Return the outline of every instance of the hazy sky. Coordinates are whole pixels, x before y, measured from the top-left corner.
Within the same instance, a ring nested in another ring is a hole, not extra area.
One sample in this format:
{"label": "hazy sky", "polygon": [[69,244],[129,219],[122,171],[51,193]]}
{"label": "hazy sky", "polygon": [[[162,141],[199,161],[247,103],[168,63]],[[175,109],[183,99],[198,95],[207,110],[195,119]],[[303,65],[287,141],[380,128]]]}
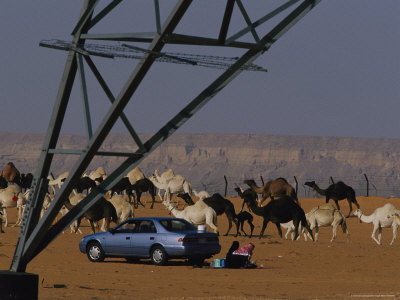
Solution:
{"label": "hazy sky", "polygon": [[[269,73],[255,72],[243,72],[237,77],[197,114],[182,127],[178,132],[237,133],[366,137],[400,138],[400,43],[400,0],[324,0],[279,40],[263,55],[254,62],[268,69]],[[0,13],[0,30],[1,34],[0,63],[1,131],[46,133],[66,59],[66,52],[39,47],[40,40],[55,38],[70,41],[83,1],[31,0],[4,1]],[[137,131],[145,133],[154,132],[221,74],[220,70],[164,63],[156,63],[124,111]],[[95,32],[131,32],[154,31],[153,0],[130,0],[124,2]],[[196,0],[176,32],[217,38],[226,1]],[[94,58],[101,72],[116,96],[136,64],[137,60]],[[63,129],[64,133],[84,134],[83,115],[80,88],[76,80]],[[88,70],[87,78],[93,125],[98,125],[110,104]],[[203,47],[167,46],[163,51],[228,56],[240,56],[244,51]],[[251,19],[255,21],[285,1],[243,0]],[[228,36],[245,26],[236,6],[233,23]],[[162,19],[167,16],[168,9],[176,1],[162,0]],[[258,35],[264,35],[273,22],[265,25]],[[119,122],[113,131],[127,132]],[[135,44],[146,48],[148,44]]]}

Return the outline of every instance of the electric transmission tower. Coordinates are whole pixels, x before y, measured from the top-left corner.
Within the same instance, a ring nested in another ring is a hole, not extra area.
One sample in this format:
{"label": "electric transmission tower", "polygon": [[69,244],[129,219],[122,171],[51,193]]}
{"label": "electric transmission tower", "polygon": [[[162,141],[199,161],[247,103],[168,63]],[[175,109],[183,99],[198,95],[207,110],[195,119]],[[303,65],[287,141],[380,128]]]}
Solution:
{"label": "electric transmission tower", "polygon": [[[78,218],[123,177],[169,137],[238,75],[241,71],[265,71],[265,69],[252,63],[263,54],[287,31],[322,0],[299,0],[277,1],[280,5],[267,12],[258,20],[251,20],[246,6],[256,5],[258,1],[226,0],[220,18],[219,26],[215,27],[215,38],[178,34],[176,29],[194,1],[188,0],[178,0],[165,19],[161,19],[160,5],[159,0],[153,0],[154,9],[155,31],[151,33],[136,32],[130,33],[99,33],[93,30],[125,1],[119,0],[108,1],[92,0],[84,0],[80,15],[73,30],[71,41],[53,40],[42,41],[41,46],[67,51],[68,55],[56,98],[51,118],[44,141],[21,226],[19,237],[10,269],[13,272],[25,272],[27,264],[44,249],[71,223]],[[157,61],[223,69],[222,73],[196,96],[180,111],[145,142],[141,139],[131,124],[128,116],[123,111],[128,102],[133,99],[137,90],[148,71]],[[96,156],[121,156],[125,160],[96,188],[92,191],[66,215],[55,223],[55,218],[76,183]],[[57,145],[74,81],[79,81],[81,86],[86,129],[88,137],[86,147],[80,150],[58,149]],[[137,59],[138,61],[119,93],[115,97],[92,58],[96,57]],[[39,217],[45,194],[48,189],[48,177],[53,158],[56,155],[74,155],[78,157],[66,180],[56,195],[49,208],[39,221]],[[94,131],[91,122],[84,65],[93,74],[110,102],[110,107],[98,127]],[[118,119],[121,119],[137,146],[133,152],[114,152],[100,151],[100,147]],[[243,50],[243,54],[236,58],[223,56],[191,55],[184,53],[164,52],[163,47],[170,44],[185,46],[190,45],[226,48],[235,48]],[[245,27],[228,36],[231,23],[235,22],[232,12],[237,12],[245,21]],[[262,33],[259,26],[273,19],[280,18],[273,28]],[[241,41],[242,37],[252,38],[250,42]],[[128,0],[140,10],[139,4],[133,4],[135,0]]]}

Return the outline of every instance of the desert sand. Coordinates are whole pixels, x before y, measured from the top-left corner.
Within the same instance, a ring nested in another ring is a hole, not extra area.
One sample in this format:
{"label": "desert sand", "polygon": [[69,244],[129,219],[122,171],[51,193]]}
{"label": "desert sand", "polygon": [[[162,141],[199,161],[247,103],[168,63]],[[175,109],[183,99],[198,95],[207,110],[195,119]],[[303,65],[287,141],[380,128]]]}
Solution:
{"label": "desert sand", "polygon": [[[293,241],[280,238],[274,224],[269,223],[262,239],[258,238],[263,218],[255,216],[255,236],[250,240],[256,245],[253,258],[258,265],[258,269],[213,269],[206,266],[202,268],[194,268],[185,264],[183,260],[171,260],[167,266],[153,266],[148,259],[135,263],[128,263],[123,259],[107,259],[101,263],[91,263],[85,254],[79,252],[78,244],[83,235],[90,233],[90,229],[85,221],[82,228],[83,234],[71,234],[68,229],[27,265],[27,272],[39,274],[39,299],[243,299],[394,299],[400,297],[399,256],[400,243],[398,239],[391,247],[392,228],[383,228],[382,245],[377,245],[371,238],[372,224],[359,223],[358,218],[353,217],[346,219],[350,235],[349,239],[338,228],[338,238],[330,244],[332,232],[331,227],[321,228],[318,243],[303,240]],[[9,270],[19,232],[19,227],[7,227],[4,234],[0,234],[0,269]],[[357,197],[365,214],[370,215],[376,208],[390,202],[400,209],[400,198]],[[236,228],[233,228],[228,236],[220,235],[221,252],[213,258],[223,258],[234,240],[238,240],[242,246],[250,241],[248,237],[241,236],[235,237]],[[168,216],[168,212],[162,204],[156,202],[154,210],[147,203],[146,208],[140,207],[135,211],[135,216]],[[300,199],[303,209],[307,212],[313,207],[325,202],[321,199]],[[218,216],[218,223],[221,234],[225,234],[228,227],[226,216]],[[16,209],[8,209],[9,222],[13,225],[16,219]],[[347,215],[349,208],[346,200],[340,202],[342,212]],[[237,212],[242,204],[240,198],[229,198],[235,205]],[[249,227],[245,224],[245,230],[249,232]],[[210,263],[213,259],[207,259],[206,263]]]}

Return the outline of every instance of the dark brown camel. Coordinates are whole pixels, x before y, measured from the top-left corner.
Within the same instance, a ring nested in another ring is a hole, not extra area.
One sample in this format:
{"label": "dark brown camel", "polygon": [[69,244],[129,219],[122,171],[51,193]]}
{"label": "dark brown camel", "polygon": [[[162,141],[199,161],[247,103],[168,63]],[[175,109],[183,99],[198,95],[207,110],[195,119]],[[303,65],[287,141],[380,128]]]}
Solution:
{"label": "dark brown camel", "polygon": [[308,224],[303,210],[290,196],[284,195],[269,202],[266,206],[262,207],[257,206],[257,193],[251,189],[247,189],[243,193],[239,187],[234,189],[248,206],[251,211],[255,214],[263,217],[263,223],[259,238],[263,236],[266,227],[269,221],[273,222],[277,228],[280,236],[282,239],[282,233],[280,223],[284,223],[292,221],[295,227],[295,235],[294,240],[297,240],[298,234],[299,236],[298,229],[300,222],[303,227],[307,229],[314,241],[311,229]]}
{"label": "dark brown camel", "polygon": [[278,198],[284,195],[290,196],[298,205],[299,203],[295,189],[288,183],[286,179],[280,177],[274,180],[267,182],[264,186],[260,187],[257,186],[254,180],[244,180],[244,183],[248,185],[252,190],[259,194],[262,194],[262,198],[260,202],[260,206],[268,197],[273,198]]}
{"label": "dark brown camel", "polygon": [[153,208],[155,200],[155,193],[156,195],[155,187],[152,181],[147,178],[142,179],[138,180],[132,185],[132,190],[134,190],[135,191],[137,200],[135,204],[135,208],[137,208],[139,203],[143,206],[145,206],[141,203],[140,198],[142,193],[147,192],[151,195],[152,199],[151,209]]}
{"label": "dark brown camel", "polygon": [[324,195],[326,199],[326,203],[328,203],[329,199],[333,199],[336,205],[338,210],[340,210],[339,206],[338,201],[346,198],[349,204],[349,212],[347,217],[349,217],[351,213],[352,209],[352,202],[359,208],[361,207],[357,202],[354,189],[340,181],[336,183],[332,184],[325,190],[318,187],[314,180],[310,182],[305,182],[305,186],[306,185],[312,188],[317,192],[322,195]]}
{"label": "dark brown camel", "polygon": [[[95,233],[95,229],[94,222],[98,222],[100,220],[104,218],[105,220],[105,229],[108,230],[110,226],[110,222],[118,223],[118,219],[117,214],[115,208],[112,203],[101,197],[97,202],[84,213],[81,217],[77,219],[77,226],[75,230],[75,234],[77,232],[80,225],[81,219],[84,217],[88,219],[90,223],[93,233]],[[64,204],[67,209],[70,210],[75,206],[70,203],[69,199],[67,199]]]}
{"label": "dark brown camel", "polygon": [[249,225],[251,230],[250,235],[249,237],[251,238],[253,233],[254,227],[255,227],[252,222],[253,222],[253,215],[246,211],[242,211],[236,216],[238,220],[237,225],[237,232],[235,236],[236,237],[241,234],[239,231],[239,227],[246,237],[247,235],[243,228],[245,220],[246,221],[247,221]]}

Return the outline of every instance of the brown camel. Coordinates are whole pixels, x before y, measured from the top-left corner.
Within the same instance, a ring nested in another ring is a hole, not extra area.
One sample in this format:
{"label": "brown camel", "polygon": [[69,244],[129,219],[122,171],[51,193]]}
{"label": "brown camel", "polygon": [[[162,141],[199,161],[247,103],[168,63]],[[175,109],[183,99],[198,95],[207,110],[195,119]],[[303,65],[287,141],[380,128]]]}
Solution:
{"label": "brown camel", "polygon": [[295,189],[288,183],[286,179],[281,177],[274,180],[267,182],[264,186],[260,187],[257,186],[254,180],[244,180],[244,183],[248,185],[252,190],[259,194],[262,194],[262,198],[260,202],[260,206],[269,196],[272,200],[274,198],[278,198],[284,195],[290,196],[298,205],[299,203]]}
{"label": "brown camel", "polygon": [[[117,215],[116,210],[112,203],[101,197],[97,202],[84,213],[81,217],[77,219],[77,225],[75,229],[75,233],[78,231],[80,224],[82,218],[84,217],[89,220],[93,233],[95,233],[95,228],[94,223],[104,218],[105,219],[102,230],[104,231],[109,229],[111,221],[117,224],[118,223],[118,219]],[[64,204],[67,209],[70,210],[75,206],[70,203],[69,199],[67,199]]]}
{"label": "brown camel", "polygon": [[326,199],[326,203],[328,203],[329,199],[333,199],[339,211],[340,209],[338,202],[340,200],[347,199],[350,208],[349,213],[347,217],[349,217],[351,213],[352,209],[352,203],[354,203],[359,209],[360,207],[356,199],[355,192],[353,188],[347,185],[341,181],[330,185],[326,190],[319,188],[315,181],[305,182],[305,186],[306,185],[312,188],[317,192],[322,195],[324,195]]}

